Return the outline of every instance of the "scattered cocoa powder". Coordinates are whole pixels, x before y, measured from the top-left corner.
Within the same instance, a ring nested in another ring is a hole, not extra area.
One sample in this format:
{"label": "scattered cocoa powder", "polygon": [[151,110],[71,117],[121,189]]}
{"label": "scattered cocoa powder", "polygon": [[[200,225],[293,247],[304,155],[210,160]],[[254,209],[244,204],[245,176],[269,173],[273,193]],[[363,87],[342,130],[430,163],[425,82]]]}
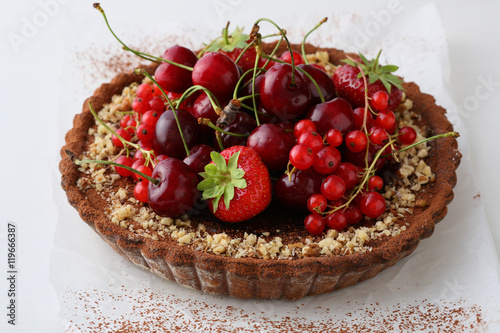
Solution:
{"label": "scattered cocoa powder", "polygon": [[[123,288],[118,292],[91,290],[72,290],[63,295],[63,305],[67,308],[61,313],[66,325],[65,332],[180,332],[331,332],[364,332],[369,333],[398,332],[486,332],[489,323],[484,319],[484,311],[481,306],[468,304],[463,300],[455,301],[441,300],[435,303],[425,299],[410,305],[381,306],[377,303],[369,304],[350,303],[345,305],[355,310],[341,316],[333,309],[315,306],[313,302],[305,304],[300,302],[284,315],[276,315],[272,303],[262,303],[252,312],[233,305],[219,305],[225,298],[213,296],[213,300],[202,300],[182,299],[171,294],[166,290],[160,292],[147,289],[132,291]],[[317,318],[319,313],[320,320],[311,317],[312,312]]]}

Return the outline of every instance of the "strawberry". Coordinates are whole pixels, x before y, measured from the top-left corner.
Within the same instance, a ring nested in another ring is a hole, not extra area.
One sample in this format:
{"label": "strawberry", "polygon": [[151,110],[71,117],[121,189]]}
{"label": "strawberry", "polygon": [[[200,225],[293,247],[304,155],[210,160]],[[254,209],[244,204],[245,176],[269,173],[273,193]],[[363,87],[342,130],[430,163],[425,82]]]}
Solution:
{"label": "strawberry", "polygon": [[349,59],[343,60],[346,64],[337,68],[334,74],[333,79],[338,96],[347,99],[352,104],[353,108],[364,107],[365,101],[364,82],[358,65],[362,68],[364,73],[367,78],[368,84],[367,90],[369,99],[376,91],[385,91],[389,96],[387,110],[394,111],[401,102],[402,94],[402,80],[391,73],[399,68],[393,65],[380,66],[378,62],[381,50],[375,59],[369,60],[360,53],[361,62],[357,63]]}
{"label": "strawberry", "polygon": [[212,162],[205,166],[205,171],[199,174],[205,179],[198,184],[198,190],[203,191],[203,199],[209,200],[209,208],[215,216],[221,220],[228,222],[239,222],[247,220],[255,216],[261,212],[270,204],[272,196],[271,191],[271,183],[269,173],[267,169],[254,149],[243,146],[233,146],[220,152],[211,152]]}

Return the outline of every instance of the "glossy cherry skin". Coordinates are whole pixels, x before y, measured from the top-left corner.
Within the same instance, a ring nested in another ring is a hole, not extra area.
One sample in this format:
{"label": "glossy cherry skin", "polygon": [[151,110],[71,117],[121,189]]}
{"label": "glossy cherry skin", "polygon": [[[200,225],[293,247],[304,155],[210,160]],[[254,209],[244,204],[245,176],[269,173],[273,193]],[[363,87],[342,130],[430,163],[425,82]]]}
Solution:
{"label": "glossy cherry skin", "polygon": [[216,52],[208,52],[203,55],[193,68],[192,77],[193,84],[203,86],[217,96],[225,96],[230,95],[233,91],[237,82],[240,77],[240,72],[237,66],[229,57],[222,53]]}
{"label": "glossy cherry skin", "polygon": [[[207,94],[203,92],[197,97],[192,106],[188,111],[197,119],[200,118],[205,118],[209,119],[215,125],[219,117],[215,112],[213,107]],[[204,138],[209,138],[210,141],[213,136],[214,130],[206,125],[200,125],[201,130]],[[216,97],[217,100],[223,109],[228,103],[230,99],[227,97],[220,98]]]}
{"label": "glossy cherry skin", "polygon": [[190,149],[190,155],[184,158],[183,162],[190,167],[193,172],[197,175],[204,171],[204,167],[212,161],[211,156],[210,158],[210,153],[215,150],[213,147],[205,144],[200,144],[195,146]]}
{"label": "glossy cherry skin", "polygon": [[[159,118],[156,124],[155,137],[153,146],[158,153],[168,155],[166,156],[177,158],[183,158],[187,155],[183,144],[181,138],[175,118],[174,113],[170,110],[166,110]],[[201,136],[200,133],[200,128],[196,119],[187,111],[180,109],[176,110],[182,130],[184,138],[186,141],[188,148],[200,143]]]}
{"label": "glossy cherry skin", "polygon": [[323,136],[331,129],[336,129],[340,131],[343,137],[344,137],[353,129],[354,121],[353,111],[348,101],[342,98],[335,98],[327,102],[314,105],[308,112],[305,119],[310,119],[316,126],[318,133]]}
{"label": "glossy cherry skin", "polygon": [[[330,76],[324,71],[312,65],[301,64],[301,65],[296,66],[311,75],[318,85],[322,94],[325,99],[325,101],[329,101],[335,97],[335,89],[332,77]],[[308,82],[309,86],[312,96],[313,104],[322,103],[319,95],[318,90],[312,81],[305,75],[303,75],[305,80]]]}
{"label": "glossy cherry skin", "polygon": [[[256,122],[253,117],[242,111],[238,111],[236,117],[232,123],[222,129],[228,132],[249,135],[257,126]],[[226,134],[222,133],[221,136],[224,148],[227,148],[238,145],[245,146],[247,145],[247,137],[239,137]],[[214,137],[214,146],[218,148],[219,146],[216,139]]]}
{"label": "glossy cherry skin", "polygon": [[288,162],[288,156],[291,148],[293,147],[294,143],[282,127],[278,125],[268,123],[270,124],[263,124],[255,129],[248,138],[247,146],[253,148],[259,155],[262,161],[270,171],[282,171],[285,169]]}
{"label": "glossy cherry skin", "polygon": [[260,100],[264,108],[271,114],[283,121],[288,120],[292,120],[298,118],[306,113],[312,102],[312,95],[307,82],[299,71],[295,69],[295,84],[292,84],[292,66],[288,64],[280,64],[273,65],[266,73],[260,85]]}
{"label": "glossy cherry skin", "polygon": [[[170,92],[181,93],[194,84],[191,78],[191,71],[179,67],[175,65],[164,62],[162,62],[155,72],[155,79],[162,88]],[[197,63],[198,59],[194,52],[184,47],[176,45],[167,49],[163,55],[163,58],[186,66],[193,67]]]}
{"label": "glossy cherry skin", "polygon": [[160,181],[157,185],[151,182],[148,184],[148,197],[149,205],[155,213],[161,216],[175,218],[187,213],[195,207],[199,200],[201,195],[197,188],[198,181],[197,177],[187,165],[178,159],[172,158],[168,158],[158,163],[153,172],[152,177]]}
{"label": "glossy cherry skin", "polygon": [[289,180],[288,175],[284,174],[279,178],[275,185],[275,195],[278,201],[285,206],[291,209],[307,212],[308,211],[307,204],[308,199],[314,194],[319,193],[324,176],[318,173],[311,168],[306,170],[301,170],[294,172],[291,176],[291,180]]}

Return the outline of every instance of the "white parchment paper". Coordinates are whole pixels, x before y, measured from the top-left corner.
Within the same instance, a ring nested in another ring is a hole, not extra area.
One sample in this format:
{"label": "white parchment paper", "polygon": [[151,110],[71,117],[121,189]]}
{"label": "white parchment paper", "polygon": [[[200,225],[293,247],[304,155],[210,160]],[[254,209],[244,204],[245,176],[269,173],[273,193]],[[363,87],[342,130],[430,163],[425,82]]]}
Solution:
{"label": "white parchment paper", "polygon": [[[460,134],[459,144],[464,157],[458,171],[458,184],[446,218],[438,224],[432,238],[422,241],[412,255],[371,279],[352,287],[329,294],[306,298],[295,302],[258,300],[245,300],[209,295],[187,289],[148,273],[121,258],[86,225],[68,203],[62,190],[56,190],[55,197],[60,209],[51,264],[51,281],[59,296],[61,325],[66,331],[79,332],[130,330],[149,331],[183,331],[258,332],[342,330],[346,331],[379,332],[391,331],[496,332],[500,329],[500,292],[499,265],[470,166],[466,131],[443,84],[449,73],[446,42],[436,6],[429,6],[407,10],[398,2],[390,2],[377,9],[355,12],[336,7],[306,15],[292,1],[286,11],[270,11],[274,20],[286,28],[292,41],[299,43],[302,35],[325,15],[330,19],[309,41],[313,44],[362,52],[371,57],[383,48],[383,60],[400,66],[399,74],[409,81],[416,81],[423,91],[434,95],[438,103],[448,109],[448,117]],[[67,47],[61,84],[61,104],[59,119],[61,144],[75,114],[80,112],[83,100],[92,94],[93,90],[116,74],[111,66],[106,66],[106,57],[118,54],[120,48],[107,31],[99,12],[69,13],[65,40]],[[161,21],[161,11],[150,13],[145,18],[134,8],[104,6],[118,35],[132,44],[143,45],[151,52],[159,52],[176,42],[196,49],[217,34],[228,18],[248,28],[260,16],[249,16],[242,2],[232,1],[219,8],[217,2],[201,5],[190,22],[177,20],[171,15],[166,15],[171,19]],[[130,71],[137,61],[131,59]]]}

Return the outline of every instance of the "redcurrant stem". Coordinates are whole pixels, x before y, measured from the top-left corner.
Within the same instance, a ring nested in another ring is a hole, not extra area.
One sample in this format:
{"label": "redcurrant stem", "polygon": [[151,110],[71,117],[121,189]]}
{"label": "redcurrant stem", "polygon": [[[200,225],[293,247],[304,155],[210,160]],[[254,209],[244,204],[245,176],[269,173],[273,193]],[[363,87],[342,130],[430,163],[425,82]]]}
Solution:
{"label": "redcurrant stem", "polygon": [[262,19],[257,20],[255,24],[256,25],[262,21],[265,21],[273,25],[278,29],[282,36],[285,40],[287,45],[287,47],[290,53],[292,65],[291,85],[294,86],[295,84],[295,63],[292,50],[291,45],[287,37],[286,36],[285,31],[278,26],[275,22],[269,19],[265,18],[260,18]]}
{"label": "redcurrant stem", "polygon": [[322,24],[326,22],[328,18],[326,17],[322,20],[312,29],[304,36],[303,41],[301,47],[302,54],[305,64],[309,64],[309,62],[306,57],[305,49],[305,45],[307,37],[314,31],[319,28]]}
{"label": "redcurrant stem", "polygon": [[[459,132],[455,132],[451,131],[453,132],[449,132],[442,134],[436,135],[422,140],[418,142],[412,144],[394,152],[394,154],[398,154],[402,152],[412,148],[426,142],[434,140],[440,138],[451,137],[455,137],[455,138],[459,137]],[[393,156],[393,154],[387,154],[380,157],[382,157],[383,158]],[[396,140],[392,140],[393,143]]]}
{"label": "redcurrant stem", "polygon": [[206,118],[198,118],[198,123],[201,124],[206,125],[215,130],[218,132],[229,135],[237,137],[247,137],[250,135],[246,134],[242,134],[229,132],[222,129],[213,124],[210,119]]}
{"label": "redcurrant stem", "polygon": [[104,18],[106,24],[108,28],[117,41],[122,45],[124,50],[131,52],[136,55],[146,60],[157,63],[162,62],[166,62],[184,69],[192,71],[194,68],[184,65],[168,60],[145,53],[135,50],[129,47],[119,39],[110,26],[106,15],[99,3],[93,3],[93,7],[100,11]]}
{"label": "redcurrant stem", "polygon": [[72,162],[76,164],[76,165],[89,164],[106,164],[115,166],[123,168],[135,173],[142,177],[143,177],[152,183],[158,186],[159,180],[145,174],[139,171],[128,166],[110,161],[100,160],[79,160],[74,158],[66,151],[72,160]]}
{"label": "redcurrant stem", "polygon": [[187,157],[188,156],[190,156],[190,152],[183,133],[176,111],[172,102],[164,90],[150,74],[144,69],[135,69],[134,73],[139,74],[143,74],[141,75],[145,76],[151,80],[160,90],[167,101],[173,113],[179,132],[182,141],[185,149]]}

